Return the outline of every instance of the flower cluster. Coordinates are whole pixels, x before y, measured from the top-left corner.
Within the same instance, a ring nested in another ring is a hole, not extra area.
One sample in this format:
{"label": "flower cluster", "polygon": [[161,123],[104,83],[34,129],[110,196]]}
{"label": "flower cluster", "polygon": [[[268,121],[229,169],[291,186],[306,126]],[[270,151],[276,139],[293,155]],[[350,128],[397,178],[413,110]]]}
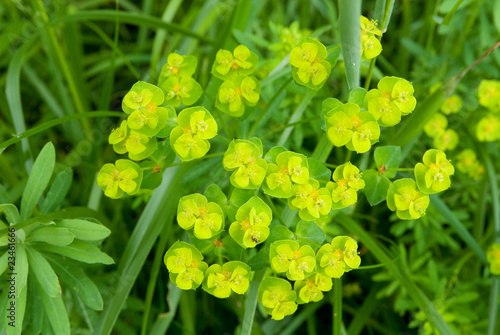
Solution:
{"label": "flower cluster", "polygon": [[307,183],[309,179],[308,160],[306,156],[290,151],[283,151],[276,156],[275,160],[270,163],[267,170],[266,181],[262,186],[265,193],[277,198],[288,198],[294,195],[294,186]]}
{"label": "flower cluster", "polygon": [[297,304],[302,304],[319,301],[324,297],[324,293],[332,290],[332,278],[340,278],[343,274],[359,267],[361,262],[358,252],[358,246],[355,240],[347,236],[337,236],[329,243],[323,245],[316,252],[310,245],[301,245],[295,240],[279,240],[272,243],[269,254],[271,267],[277,274],[285,273],[288,280],[295,282],[293,288],[289,281],[278,277],[268,277],[263,280],[259,289],[258,300],[264,305],[264,311],[270,315],[276,320],[281,320],[286,316],[294,313],[297,308]]}
{"label": "flower cluster", "polygon": [[181,160],[186,161],[202,157],[210,150],[210,144],[208,140],[216,136],[217,134],[217,124],[210,112],[203,107],[192,107],[184,109],[180,112],[177,118],[177,126],[172,131],[170,135],[170,144]]}
{"label": "flower cluster", "polygon": [[289,61],[292,66],[292,75],[295,81],[299,84],[316,90],[322,87],[331,73],[331,65],[327,60],[327,51],[325,46],[320,42],[311,38],[304,38],[296,47],[291,50],[290,54]]}
{"label": "flower cluster", "polygon": [[[434,114],[424,127],[424,132],[433,139],[433,147],[439,150],[446,151],[451,151],[458,145],[459,139],[458,135],[456,131],[448,127],[448,121],[446,116],[439,112]],[[464,104],[459,95],[453,95],[444,101],[440,108],[443,113],[447,115],[459,112]],[[432,93],[438,87],[434,87],[430,89]]]}
{"label": "flower cluster", "polygon": [[232,223],[229,229],[229,234],[238,244],[244,248],[253,248],[258,244],[264,242],[268,237],[270,233],[269,225],[270,225],[272,218],[272,212],[268,205],[263,202],[259,197],[255,196],[251,198],[237,210],[235,217],[236,221]]}
{"label": "flower cluster", "polygon": [[[298,21],[294,21],[289,27],[278,26],[274,28],[278,31],[280,41],[271,45],[270,50],[274,52],[279,59],[284,57],[304,38],[310,35],[310,31],[306,29],[301,31]],[[271,25],[274,22],[270,22]],[[273,25],[270,27],[273,28]]]}
{"label": "flower cluster", "polygon": [[500,140],[500,119],[497,114],[500,110],[500,81],[490,80],[482,80],[478,90],[479,102],[482,106],[486,107],[489,111],[487,115],[480,119],[476,127],[476,136],[481,141],[490,142]]}
{"label": "flower cluster", "polygon": [[225,80],[219,88],[215,104],[216,108],[234,117],[241,117],[245,112],[245,106],[252,107],[256,105],[260,98],[260,83],[256,78],[250,75],[255,71],[258,64],[258,56],[252,52],[244,45],[239,45],[234,49],[233,53],[227,50],[222,49],[217,52],[216,59],[212,68],[212,73],[215,77]]}
{"label": "flower cluster", "polygon": [[176,53],[170,53],[167,59],[167,63],[162,68],[157,85],[164,91],[166,103],[174,107],[178,107],[181,103],[186,106],[192,106],[199,98],[203,92],[201,85],[197,81],[192,78],[197,66],[197,59],[193,56],[183,56]]}
{"label": "flower cluster", "polygon": [[223,162],[223,167],[228,171],[234,171],[230,178],[231,184],[235,187],[245,189],[256,189],[260,187],[266,175],[267,169],[267,163],[262,157],[262,143],[258,138],[254,138],[251,140],[234,140],[230,143],[228,148],[224,155]]}
{"label": "flower cluster", "polygon": [[456,164],[457,169],[462,173],[467,174],[471,178],[476,180],[480,180],[483,176],[485,172],[485,168],[478,160],[475,152],[471,149],[465,149],[459,153],[456,158],[457,161]]}
{"label": "flower cluster", "polygon": [[490,264],[490,270],[493,275],[500,275],[500,244],[493,244],[488,248],[487,255],[487,259]]}
{"label": "flower cluster", "polygon": [[328,182],[326,188],[332,192],[333,209],[340,209],[355,204],[357,201],[357,190],[363,189],[365,186],[365,182],[362,178],[362,174],[358,168],[349,162],[341,165],[336,168],[332,176],[333,182]]}
{"label": "flower cluster", "polygon": [[370,20],[363,16],[360,17],[361,33],[361,50],[362,60],[364,59],[368,60],[374,58],[379,55],[382,51],[382,47],[380,41],[376,36],[382,36],[382,32],[377,28],[377,20]]}
{"label": "flower cluster", "polygon": [[207,262],[203,262],[203,255],[193,246],[185,242],[177,241],[166,253],[164,257],[164,262],[166,265],[169,272],[170,280],[176,284],[181,289],[186,290],[195,289],[201,285],[204,277],[204,273],[208,268]]}
{"label": "flower cluster", "polygon": [[[113,147],[114,151],[119,154],[127,153],[130,160],[140,161],[152,155],[158,149],[157,138],[167,137],[172,129],[168,124],[169,120],[175,118],[175,110],[170,106],[163,107],[164,95],[161,89],[149,83],[140,81],[133,85],[131,89],[124,97],[122,103],[122,109],[128,115],[127,119],[121,122],[120,126],[112,131],[109,136],[108,141]],[[103,189],[106,196],[116,199],[122,197],[124,193],[133,194],[139,191],[143,177],[143,171],[139,165],[129,160],[118,160],[115,164],[105,164],[100,170],[97,181],[99,186]]]}
{"label": "flower cluster", "polygon": [[222,231],[224,227],[223,223],[224,223],[225,216],[220,206],[214,202],[208,202],[207,198],[200,194],[194,194],[186,196],[180,198],[177,213],[177,220],[180,227],[186,230],[188,230],[194,227],[194,235],[199,239],[208,239]]}

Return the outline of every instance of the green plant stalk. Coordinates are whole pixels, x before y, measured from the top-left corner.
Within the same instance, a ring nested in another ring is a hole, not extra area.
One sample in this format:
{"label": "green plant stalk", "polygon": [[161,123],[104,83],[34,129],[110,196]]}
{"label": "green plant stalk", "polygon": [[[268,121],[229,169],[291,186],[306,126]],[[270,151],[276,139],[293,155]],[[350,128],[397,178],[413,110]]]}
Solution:
{"label": "green plant stalk", "polygon": [[171,229],[173,225],[165,225],[160,237],[155,253],[152,270],[151,269],[146,295],[142,323],[141,331],[141,335],[147,334],[148,326],[150,315],[151,307],[159,272],[163,259]]}
{"label": "green plant stalk", "polygon": [[352,89],[359,86],[361,55],[361,39],[360,26],[359,22],[361,13],[361,0],[339,0],[339,12],[340,30],[342,46],[342,52],[344,60],[347,81],[349,89]]}
{"label": "green plant stalk", "polygon": [[[57,60],[66,78],[71,94],[73,98],[76,110],[79,113],[84,113],[85,109],[72,74],[68,64],[61,48],[57,41],[55,34],[51,26],[47,25],[45,28],[48,35],[49,40],[52,46],[56,53]],[[42,19],[45,24],[49,22],[48,16],[43,3],[42,0],[34,0],[34,7],[37,8],[41,15]],[[91,134],[91,128],[88,120],[84,118],[82,121],[82,127],[86,130],[87,134]]]}
{"label": "green plant stalk", "polygon": [[0,154],[9,146],[18,142],[24,139],[37,134],[53,127],[70,121],[75,120],[94,117],[123,117],[127,115],[121,112],[101,111],[94,111],[92,112],[87,112],[80,114],[73,114],[45,122],[29,129],[29,130],[17,135],[14,137],[1,143],[0,144]]}
{"label": "green plant stalk", "polygon": [[384,251],[383,246],[369,235],[358,223],[348,216],[342,213],[334,217],[334,221],[343,226],[348,231],[357,236],[361,241],[381,263],[385,263],[387,268],[406,290],[414,301],[425,314],[432,327],[436,328],[440,333],[442,335],[453,335],[453,332],[434,306],[420,289],[413,281],[408,274],[406,270],[401,268],[400,265],[392,262],[390,256]]}
{"label": "green plant stalk", "polygon": [[[492,204],[493,210],[494,236],[494,243],[500,243],[500,199],[498,181],[494,166],[484,146],[479,145],[479,150],[481,154],[488,176],[491,189]],[[489,316],[488,325],[488,335],[492,335],[495,334],[496,324],[498,312],[498,298],[500,290],[500,277],[497,275],[493,276],[490,294]]]}
{"label": "green plant stalk", "polygon": [[257,304],[257,297],[260,284],[264,277],[266,272],[267,268],[265,268],[255,272],[246,297],[244,318],[242,324],[241,335],[252,335],[252,327],[255,315],[255,312]]}
{"label": "green plant stalk", "polygon": [[342,283],[341,278],[334,278],[333,281],[333,335],[341,335],[342,325]]}
{"label": "green plant stalk", "polygon": [[[306,94],[301,102],[297,107],[292,115],[287,123],[294,123],[300,120],[305,110],[317,92],[312,90]],[[293,131],[294,127],[286,127],[277,142],[277,146],[283,146],[286,142]]]}
{"label": "green plant stalk", "polygon": [[129,294],[137,278],[148,255],[161,231],[163,225],[170,224],[175,214],[178,198],[181,196],[178,194],[180,178],[184,171],[183,167],[165,170],[162,184],[156,189],[147,204],[135,227],[123,254],[118,267],[118,272],[120,276],[115,293],[110,296],[109,300],[105,305],[106,307],[96,327],[94,334],[110,334],[115,324]]}

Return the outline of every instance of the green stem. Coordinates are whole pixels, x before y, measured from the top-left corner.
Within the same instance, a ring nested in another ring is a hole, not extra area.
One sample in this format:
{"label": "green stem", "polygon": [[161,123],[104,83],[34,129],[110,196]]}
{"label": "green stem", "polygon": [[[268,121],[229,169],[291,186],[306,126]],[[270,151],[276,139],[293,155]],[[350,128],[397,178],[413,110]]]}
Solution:
{"label": "green stem", "polygon": [[[57,60],[60,65],[63,72],[65,76],[72,96],[74,101],[75,107],[77,112],[81,114],[85,113],[85,109],[72,74],[68,64],[61,48],[58,42],[55,34],[51,26],[46,25],[46,29],[50,42],[56,54]],[[49,22],[48,16],[43,3],[42,0],[34,0],[34,7],[36,7],[40,13],[45,24]],[[82,124],[87,134],[91,134],[91,126],[86,118],[82,119]]]}
{"label": "green stem", "polygon": [[127,115],[121,112],[101,111],[94,111],[92,112],[87,112],[80,114],[74,114],[66,116],[45,122],[29,129],[29,130],[17,135],[9,140],[0,143],[0,154],[9,146],[18,142],[25,138],[35,135],[43,131],[64,123],[75,120],[80,119],[95,117],[123,117]]}
{"label": "green stem", "polygon": [[257,298],[259,287],[265,275],[267,268],[265,268],[255,272],[247,294],[245,305],[245,310],[244,317],[242,325],[241,335],[252,335],[252,329],[257,303]]}
{"label": "green stem", "polygon": [[361,55],[361,40],[360,23],[359,23],[361,12],[361,0],[339,0],[339,16],[342,47],[342,55],[343,53],[347,81],[349,89],[352,89],[359,86]]}
{"label": "green stem", "polygon": [[385,170],[387,172],[413,172],[414,170],[414,168],[390,168]]}
{"label": "green stem", "polygon": [[342,283],[340,278],[334,278],[333,281],[333,335],[341,335],[342,325]]}

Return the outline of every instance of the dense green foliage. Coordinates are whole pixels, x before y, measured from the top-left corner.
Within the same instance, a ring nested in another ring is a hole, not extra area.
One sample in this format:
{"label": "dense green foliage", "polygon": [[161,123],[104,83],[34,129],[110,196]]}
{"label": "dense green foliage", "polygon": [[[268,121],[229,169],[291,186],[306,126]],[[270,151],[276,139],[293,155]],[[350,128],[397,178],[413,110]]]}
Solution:
{"label": "dense green foliage", "polygon": [[271,334],[496,334],[500,288],[500,198],[498,187],[500,116],[500,51],[494,49],[500,45],[500,1],[396,1],[392,0],[286,1],[130,1],[53,1],[32,0],[0,3],[0,115],[0,281],[0,330],[10,334],[196,334],[200,333]]}

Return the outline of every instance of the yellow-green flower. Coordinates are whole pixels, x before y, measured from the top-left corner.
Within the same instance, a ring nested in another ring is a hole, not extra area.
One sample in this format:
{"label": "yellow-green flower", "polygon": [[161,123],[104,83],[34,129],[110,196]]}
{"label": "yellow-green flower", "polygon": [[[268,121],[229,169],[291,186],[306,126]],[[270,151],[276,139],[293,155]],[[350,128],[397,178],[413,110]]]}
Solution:
{"label": "yellow-green flower", "polygon": [[323,299],[324,296],[323,293],[332,290],[332,280],[330,277],[322,275],[319,273],[313,273],[308,277],[303,280],[296,281],[294,285],[294,289],[298,296],[297,300],[298,304],[302,304],[312,302],[317,302]]}
{"label": "yellow-green flower", "polygon": [[197,193],[182,197],[179,201],[177,213],[177,220],[180,227],[186,230],[188,230],[194,227],[194,234],[199,239],[207,239],[214,236],[223,230],[224,218],[224,214],[220,206],[214,202],[209,202],[205,196]]}
{"label": "yellow-green flower", "polygon": [[327,182],[326,188],[331,192],[333,201],[332,208],[337,209],[343,208],[355,204],[357,201],[357,190],[364,188],[365,184],[364,180],[362,178],[362,174],[358,168],[349,162],[347,162],[337,167],[334,171],[332,175],[333,182]]}
{"label": "yellow-green flower", "polygon": [[308,182],[309,178],[309,169],[308,161],[306,156],[289,151],[284,151],[276,156],[276,164],[268,164],[268,168],[267,172],[266,181],[263,185],[263,189],[265,193],[278,198],[287,198],[293,196],[294,193],[293,184],[304,184]]}
{"label": "yellow-green flower", "polygon": [[236,211],[236,221],[232,223],[229,229],[229,233],[234,240],[241,246],[244,248],[253,248],[258,244],[264,242],[268,237],[270,232],[269,228],[272,218],[272,212],[268,205],[263,202],[257,195],[251,198]]}
{"label": "yellow-green flower", "polygon": [[434,137],[433,144],[435,148],[439,150],[446,151],[453,150],[457,145],[459,141],[458,135],[455,130],[451,129],[447,129],[442,133]]}
{"label": "yellow-green flower", "polygon": [[103,166],[99,172],[97,180],[98,185],[103,189],[105,195],[111,198],[116,199],[121,198],[125,192],[129,194],[134,194],[139,190],[143,175],[141,168],[134,162],[122,159],[116,161],[115,164],[108,163]]}
{"label": "yellow-green flower", "polygon": [[192,107],[182,110],[179,114],[177,120],[178,126],[172,130],[170,137],[170,143],[172,147],[181,159],[181,160],[186,161],[202,157],[207,153],[210,148],[210,143],[207,141],[217,135],[217,123],[211,114],[204,107]]}
{"label": "yellow-green flower", "polygon": [[353,238],[346,236],[337,236],[332,240],[331,244],[324,244],[318,251],[316,257],[318,264],[318,272],[323,275],[332,278],[340,278],[343,274],[359,267],[361,262],[361,259],[358,254],[358,247],[357,243]]}
{"label": "yellow-green flower", "polygon": [[245,106],[249,106],[251,107],[256,105],[260,97],[260,82],[256,79],[247,75],[246,77],[238,77],[234,79],[223,82],[219,88],[215,105],[218,109],[232,116],[237,117],[242,116],[245,111]]}
{"label": "yellow-green flower", "polygon": [[306,276],[310,274],[315,270],[316,264],[315,254],[313,249],[307,245],[300,246],[298,242],[291,240],[280,240],[272,243],[270,250],[270,263],[274,270],[278,273],[286,272],[287,278],[291,280],[303,280]]}
{"label": "yellow-green flower", "polygon": [[320,185],[318,181],[314,179],[310,179],[306,184],[293,184],[294,192],[294,196],[288,198],[288,204],[292,210],[300,209],[299,215],[302,220],[313,221],[329,214],[332,206],[331,192],[325,188],[320,188]]}
{"label": "yellow-green flower", "polygon": [[398,217],[403,220],[417,219],[425,215],[427,207],[428,207],[430,200],[428,195],[418,190],[414,180],[409,178],[404,178],[394,181],[389,187],[386,200],[388,208],[392,211],[396,211]]}
{"label": "yellow-green flower", "polygon": [[419,190],[427,194],[437,193],[445,190],[449,188],[451,184],[450,176],[454,174],[454,167],[446,157],[446,154],[442,151],[434,149],[430,149],[423,155],[423,163],[417,163],[415,167],[415,177]]}
{"label": "yellow-green flower", "polygon": [[435,113],[431,118],[425,125],[424,127],[424,131],[428,136],[433,138],[442,134],[446,129],[448,125],[448,122],[447,117],[440,113]]}
{"label": "yellow-green flower", "polygon": [[299,45],[292,49],[290,53],[289,61],[293,68],[292,75],[296,82],[301,85],[314,89],[319,89],[324,84],[331,72],[331,64],[326,60],[327,54],[326,47],[318,41],[311,38],[305,38]]}
{"label": "yellow-green flower", "polygon": [[463,100],[457,95],[453,95],[445,100],[443,104],[440,109],[444,114],[448,115],[452,114],[457,113],[462,109],[463,105]]}
{"label": "yellow-green flower", "polygon": [[456,165],[458,170],[463,173],[467,174],[471,177],[473,177],[477,170],[479,166],[480,165],[475,152],[473,150],[469,149],[465,149],[457,156],[457,160]]}
{"label": "yellow-green flower", "polygon": [[164,257],[164,262],[169,272],[170,280],[176,284],[179,288],[184,290],[195,289],[203,282],[204,274],[208,267],[207,263],[203,262],[203,256],[195,247],[185,242],[177,241],[166,253]]}
{"label": "yellow-green flower", "polygon": [[249,285],[250,267],[245,263],[238,261],[232,261],[222,264],[224,265],[215,264],[209,267],[205,274],[205,280],[203,283],[203,289],[218,298],[228,298],[233,290],[236,294],[244,294],[248,289]]}
{"label": "yellow-green flower", "polygon": [[259,288],[258,297],[258,301],[264,306],[264,310],[267,314],[271,315],[273,320],[282,320],[285,316],[293,314],[297,309],[297,304],[296,302],[297,296],[296,292],[292,290],[291,284],[287,281],[283,279],[274,277],[268,277],[263,280]]}
{"label": "yellow-green flower", "polygon": [[243,45],[239,45],[234,49],[232,54],[230,51],[221,49],[217,52],[215,61],[212,68],[212,74],[216,77],[225,80],[229,80],[237,77],[238,76],[245,76],[254,72],[258,64],[258,56]]}
{"label": "yellow-green flower", "polygon": [[479,141],[489,142],[496,141],[500,139],[500,120],[497,116],[490,113],[490,114],[482,118],[478,123],[476,127],[476,135]]}
{"label": "yellow-green flower", "polygon": [[492,80],[482,80],[480,84],[478,89],[479,101],[480,104],[485,107],[492,110],[496,110],[500,109],[500,81]]}
{"label": "yellow-green flower", "polygon": [[246,140],[233,140],[230,144],[223,158],[223,165],[226,170],[231,171],[237,170],[231,175],[230,180],[232,185],[238,188],[251,189],[255,189],[259,187],[265,178],[267,170],[267,162],[261,158],[262,152],[259,146],[257,146],[254,142]]}

